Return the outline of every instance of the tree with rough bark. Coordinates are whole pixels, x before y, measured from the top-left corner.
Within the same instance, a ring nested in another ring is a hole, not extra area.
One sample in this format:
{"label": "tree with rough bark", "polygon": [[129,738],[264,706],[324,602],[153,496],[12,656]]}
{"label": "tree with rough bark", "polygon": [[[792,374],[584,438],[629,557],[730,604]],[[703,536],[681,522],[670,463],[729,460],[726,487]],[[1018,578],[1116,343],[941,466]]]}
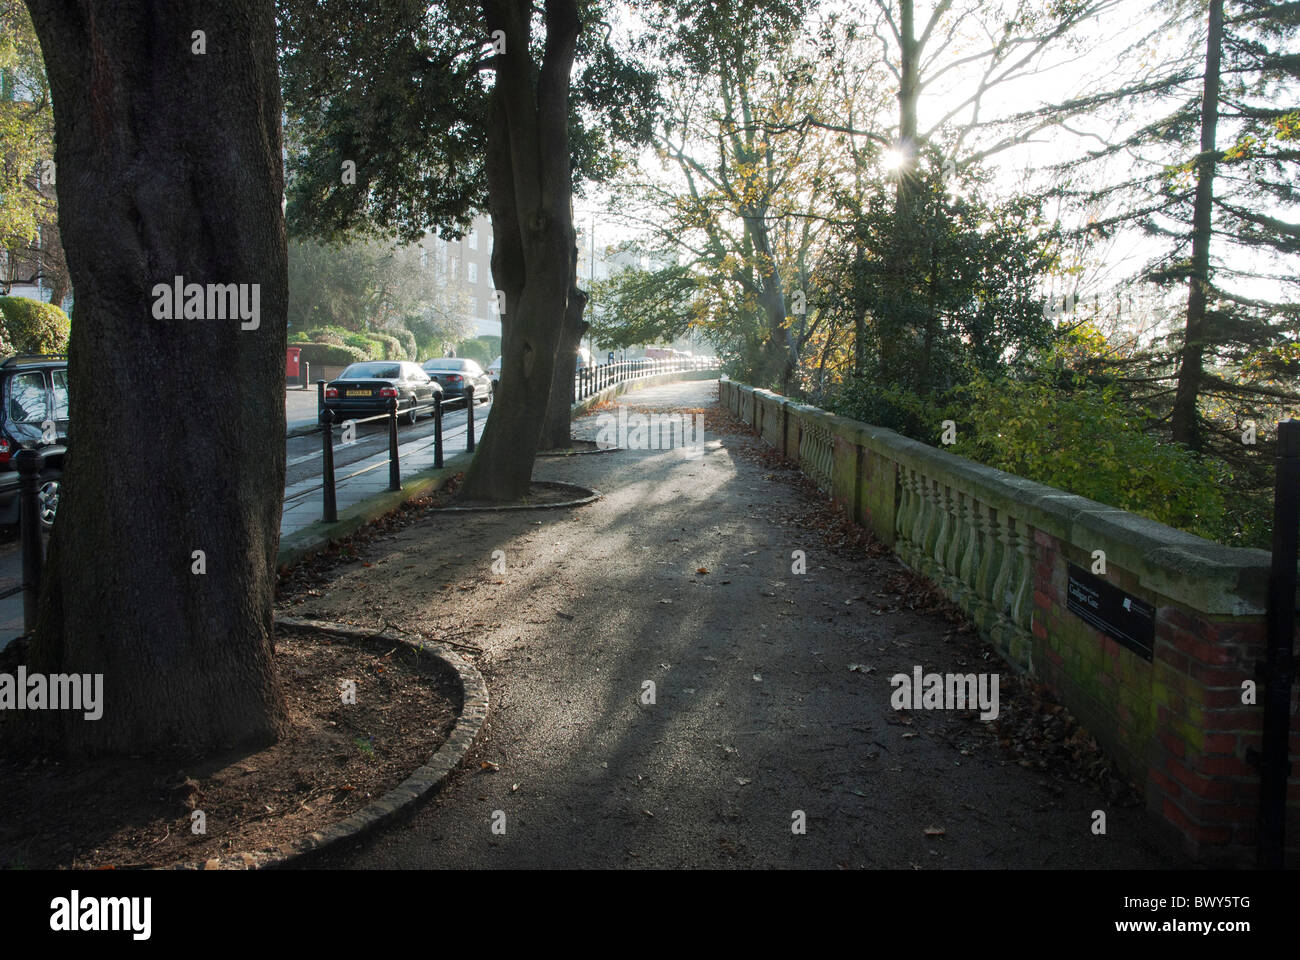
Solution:
{"label": "tree with rough bark", "polygon": [[[941,319],[932,308],[925,278],[934,259],[922,180],[926,151],[940,149],[946,158],[942,167],[952,179],[960,171],[1020,145],[1047,130],[1057,129],[1084,109],[1080,102],[1048,103],[1009,114],[998,106],[998,95],[1016,83],[1023,86],[1062,58],[1075,33],[1090,21],[1124,10],[1123,0],[1069,0],[1059,3],[1036,3],[1029,0],[939,0],[923,5],[914,0],[874,0],[876,15],[862,26],[873,38],[896,91],[897,107],[893,125],[889,124],[884,158],[893,182],[893,238],[886,256],[882,309],[871,318],[876,325],[877,372],[919,391],[929,390],[935,373],[929,364]],[[925,117],[923,99],[946,90],[949,94]],[[879,128],[870,127],[854,133],[879,143]]]}
{"label": "tree with rough bark", "polygon": [[[535,6],[525,0],[488,0],[431,6],[399,0],[378,0],[361,11],[344,0],[279,0],[285,99],[301,150],[290,155],[289,217],[302,232],[326,238],[357,229],[383,229],[411,241],[434,227],[453,235],[484,205],[493,220],[492,271],[502,310],[502,389],[464,485],[463,496],[495,500],[516,499],[527,492],[535,451],[544,445],[567,445],[576,347],[583,331],[583,295],[577,286],[572,200],[575,184],[608,178],[620,167],[619,149],[644,142],[656,102],[653,74],[619,52],[610,41],[609,5],[591,0],[554,0]],[[348,163],[356,177],[349,182],[339,174]]]}
{"label": "tree with rough bark", "polygon": [[[1119,132],[1069,165],[1069,196],[1081,205],[1105,210],[1085,227],[1107,236],[1135,227],[1149,238],[1156,251],[1143,263],[1136,279],[1172,294],[1181,289],[1184,308],[1163,343],[1139,357],[1140,365],[1116,375],[1136,397],[1164,413],[1160,422],[1173,439],[1199,452],[1211,449],[1266,482],[1270,467],[1241,441],[1243,422],[1275,420],[1300,401],[1300,306],[1295,266],[1300,252],[1300,102],[1295,95],[1300,66],[1293,43],[1300,30],[1300,6],[1263,0],[1169,0],[1152,32],[1162,38],[1179,37],[1178,57],[1119,88],[1126,100],[1147,107],[1140,123],[1130,120],[1132,109],[1102,111]],[[1134,54],[1145,49],[1143,38],[1134,43]]]}
{"label": "tree with rough bark", "polygon": [[[665,112],[655,132],[657,167],[643,163],[638,180],[624,188],[624,217],[647,232],[653,246],[674,251],[681,266],[697,278],[699,293],[694,299],[693,319],[723,351],[731,374],[790,392],[802,347],[816,323],[805,312],[810,254],[817,243],[837,162],[827,136],[789,121],[824,109],[828,92],[823,48],[801,40],[800,22],[807,4],[767,2],[758,7],[722,0],[704,2],[655,4],[647,13],[658,59],[665,64]],[[634,275],[619,281],[616,302],[638,314],[637,298],[653,311],[658,294]],[[662,271],[670,291],[676,286],[673,271]]]}
{"label": "tree with rough bark", "polygon": [[[69,350],[71,447],[42,590],[39,624],[29,652],[33,670],[104,675],[103,714],[98,721],[63,712],[45,733],[72,755],[209,752],[226,746],[269,742],[287,730],[287,709],[273,669],[272,609],[284,474],[285,237],[282,218],[281,101],[276,66],[274,9],[269,0],[84,3],[77,0],[29,0],[53,95],[60,224],[78,300]],[[162,296],[177,284],[236,285],[249,309],[231,316],[204,294],[167,309]]]}

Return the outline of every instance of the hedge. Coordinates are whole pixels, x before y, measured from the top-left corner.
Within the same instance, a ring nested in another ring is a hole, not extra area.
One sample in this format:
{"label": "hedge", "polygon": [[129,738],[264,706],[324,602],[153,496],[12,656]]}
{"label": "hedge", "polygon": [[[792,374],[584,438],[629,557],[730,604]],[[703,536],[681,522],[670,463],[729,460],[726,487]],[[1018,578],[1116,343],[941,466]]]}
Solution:
{"label": "hedge", "polygon": [[371,332],[366,335],[381,346],[383,354],[382,360],[403,360],[410,359],[410,355],[398,338],[387,333]]}
{"label": "hedge", "polygon": [[365,351],[355,347],[322,343],[294,344],[301,347],[300,359],[316,366],[343,366],[372,359]]}
{"label": "hedge", "polygon": [[418,348],[414,334],[408,329],[404,327],[394,327],[389,329],[390,334],[398,340],[401,344],[405,357],[413,360],[417,358]]}
{"label": "hedge", "polygon": [[24,297],[8,296],[0,298],[0,314],[3,318],[5,338],[16,352],[24,354],[53,354],[66,352],[70,328],[70,321],[66,313],[56,305]]}

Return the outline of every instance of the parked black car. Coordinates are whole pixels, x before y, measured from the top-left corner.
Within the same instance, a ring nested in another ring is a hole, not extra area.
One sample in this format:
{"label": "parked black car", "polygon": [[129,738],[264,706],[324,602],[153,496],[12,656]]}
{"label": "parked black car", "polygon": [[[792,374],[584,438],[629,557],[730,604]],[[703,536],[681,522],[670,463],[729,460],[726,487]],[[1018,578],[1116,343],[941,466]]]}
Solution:
{"label": "parked black car", "polygon": [[415,363],[400,361],[371,361],[349,365],[338,378],[326,385],[325,407],[332,412],[335,423],[351,419],[359,419],[387,412],[390,399],[397,398],[399,414],[403,412],[406,423],[415,424],[419,414],[414,405],[428,401],[436,395],[441,397],[442,388]]}
{"label": "parked black car", "polygon": [[63,355],[11,356],[0,364],[0,524],[17,524],[21,518],[14,455],[26,445],[49,451],[41,476],[40,497],[40,514],[42,525],[48,529],[53,523],[57,510],[68,428],[67,360]]}

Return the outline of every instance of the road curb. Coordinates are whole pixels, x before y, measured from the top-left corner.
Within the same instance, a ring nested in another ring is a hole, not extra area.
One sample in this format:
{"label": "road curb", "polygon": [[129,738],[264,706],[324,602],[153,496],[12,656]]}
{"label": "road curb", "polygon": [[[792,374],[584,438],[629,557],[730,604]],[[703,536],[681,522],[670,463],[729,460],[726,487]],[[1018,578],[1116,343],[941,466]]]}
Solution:
{"label": "road curb", "polygon": [[289,428],[286,432],[285,439],[290,439],[319,433],[320,428],[320,424],[316,423]]}
{"label": "road curb", "polygon": [[329,546],[332,542],[350,535],[369,523],[392,512],[409,500],[438,490],[452,477],[466,470],[472,461],[473,453],[465,452],[446,459],[444,468],[421,471],[403,479],[403,489],[372,496],[341,511],[337,522],[328,524],[319,521],[281,539],[276,561],[277,570],[289,567]]}
{"label": "road curb", "polygon": [[435,657],[457,675],[462,695],[461,710],[447,738],[423,765],[383,796],[343,819],[281,850],[278,856],[251,853],[238,855],[238,862],[218,861],[214,868],[211,859],[203,864],[179,864],[174,869],[272,869],[297,866],[307,859],[358,840],[411,809],[437,791],[468,754],[485,722],[489,706],[488,688],[481,674],[471,662],[454,651],[435,643],[414,641],[390,632],[369,630],[332,622],[277,616],[275,625],[362,639],[383,639]]}

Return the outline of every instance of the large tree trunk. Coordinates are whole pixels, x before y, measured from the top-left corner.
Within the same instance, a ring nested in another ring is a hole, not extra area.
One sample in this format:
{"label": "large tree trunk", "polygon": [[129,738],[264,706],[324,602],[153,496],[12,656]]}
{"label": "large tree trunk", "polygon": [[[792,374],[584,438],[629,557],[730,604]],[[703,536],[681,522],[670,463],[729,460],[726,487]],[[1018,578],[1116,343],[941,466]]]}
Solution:
{"label": "large tree trunk", "polygon": [[1213,192],[1217,161],[1217,130],[1223,24],[1223,0],[1211,0],[1210,6],[1201,118],[1200,152],[1197,162],[1197,180],[1193,214],[1192,259],[1184,343],[1182,349],[1171,421],[1172,439],[1199,451],[1202,441],[1199,427],[1198,402],[1202,382],[1206,335],[1206,318],[1210,281],[1210,249],[1213,232]]}
{"label": "large tree trunk", "polygon": [[914,0],[900,0],[898,34],[900,47],[899,132],[896,148],[901,158],[896,174],[893,234],[885,283],[888,291],[882,316],[878,317],[880,374],[888,380],[918,387],[917,358],[910,355],[917,346],[920,333],[913,286],[918,220],[917,206],[918,184],[915,165],[919,162],[918,126],[919,76],[919,42],[916,36]]}
{"label": "large tree trunk", "polygon": [[505,34],[506,52],[498,56],[489,141],[488,179],[495,229],[514,230],[505,250],[499,233],[493,261],[494,279],[505,289],[508,312],[503,331],[502,392],[468,473],[462,494],[466,498],[506,502],[526,495],[549,401],[557,353],[571,289],[571,256],[576,242],[571,209],[572,181],[568,127],[570,77],[580,25],[576,0],[547,0],[545,7],[546,42],[540,70],[533,62],[530,51],[530,0],[482,0],[489,33],[500,30]]}
{"label": "large tree trunk", "polygon": [[[287,710],[272,667],[272,603],[285,465],[284,380],[286,277],[279,89],[272,0],[85,2],[81,0],[29,0],[54,96],[61,236],[78,300],[69,353],[71,446],[31,658],[35,670],[104,674],[102,719],[85,721],[80,713],[62,713],[58,738],[71,754],[192,752],[272,740],[287,729]],[[155,285],[171,285],[178,276],[185,284],[244,284],[249,307],[257,284],[260,310],[256,330],[234,317],[158,318]],[[193,52],[195,30],[204,30],[206,53]]]}

